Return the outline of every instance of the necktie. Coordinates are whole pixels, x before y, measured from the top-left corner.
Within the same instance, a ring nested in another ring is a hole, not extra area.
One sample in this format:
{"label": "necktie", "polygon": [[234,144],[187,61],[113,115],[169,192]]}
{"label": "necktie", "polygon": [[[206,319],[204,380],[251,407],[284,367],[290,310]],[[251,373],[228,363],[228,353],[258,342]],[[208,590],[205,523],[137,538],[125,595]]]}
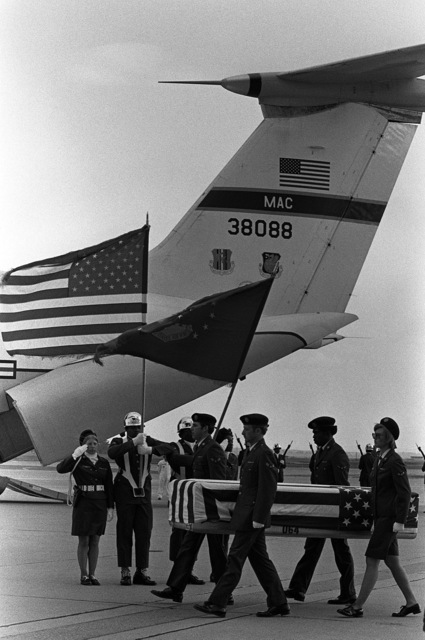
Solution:
{"label": "necktie", "polygon": [[193,449],[194,454],[195,453],[196,453],[198,449],[198,445],[196,442]]}

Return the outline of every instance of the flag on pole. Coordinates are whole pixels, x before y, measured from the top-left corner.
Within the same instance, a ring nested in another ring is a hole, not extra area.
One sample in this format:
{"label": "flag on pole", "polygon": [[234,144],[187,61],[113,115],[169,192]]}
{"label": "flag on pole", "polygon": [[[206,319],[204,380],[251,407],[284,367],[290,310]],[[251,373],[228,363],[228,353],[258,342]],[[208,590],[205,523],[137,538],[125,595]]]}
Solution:
{"label": "flag on pole", "polygon": [[142,313],[146,311],[148,235],[150,227],[146,226],[91,247],[15,268],[3,276],[0,297],[0,317],[2,336],[6,350],[11,355],[63,356],[94,353],[97,345],[111,339],[124,331],[140,326]]}
{"label": "flag on pole", "polygon": [[130,355],[144,358],[195,375],[225,382],[235,382],[238,378],[253,336],[273,282],[273,277],[268,279],[207,297],[195,302],[183,311],[167,318],[124,333],[108,343],[99,346],[96,351],[95,360],[100,363],[103,356],[117,354]]}

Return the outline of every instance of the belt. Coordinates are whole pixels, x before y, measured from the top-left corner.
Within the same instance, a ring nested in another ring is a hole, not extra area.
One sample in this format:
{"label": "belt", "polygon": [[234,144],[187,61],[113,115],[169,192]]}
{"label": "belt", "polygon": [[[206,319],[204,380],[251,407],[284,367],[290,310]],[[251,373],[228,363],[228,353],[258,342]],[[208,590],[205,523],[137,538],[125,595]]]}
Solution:
{"label": "belt", "polygon": [[104,491],[104,485],[78,485],[78,488],[82,490],[83,491],[89,491],[87,492],[96,491]]}

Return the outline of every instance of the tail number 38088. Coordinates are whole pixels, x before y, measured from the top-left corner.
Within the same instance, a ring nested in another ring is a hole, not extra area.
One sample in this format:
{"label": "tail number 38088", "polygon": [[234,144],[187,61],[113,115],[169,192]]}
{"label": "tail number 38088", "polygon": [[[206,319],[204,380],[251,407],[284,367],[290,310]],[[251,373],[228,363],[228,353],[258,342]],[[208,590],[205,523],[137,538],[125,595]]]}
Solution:
{"label": "tail number 38088", "polygon": [[247,236],[256,235],[254,236],[263,237],[268,236],[272,238],[279,238],[288,239],[292,238],[292,224],[288,222],[281,222],[274,220],[267,221],[260,219],[254,221],[249,218],[239,220],[238,218],[232,218],[228,219],[229,226],[228,233],[234,235],[241,234]]}

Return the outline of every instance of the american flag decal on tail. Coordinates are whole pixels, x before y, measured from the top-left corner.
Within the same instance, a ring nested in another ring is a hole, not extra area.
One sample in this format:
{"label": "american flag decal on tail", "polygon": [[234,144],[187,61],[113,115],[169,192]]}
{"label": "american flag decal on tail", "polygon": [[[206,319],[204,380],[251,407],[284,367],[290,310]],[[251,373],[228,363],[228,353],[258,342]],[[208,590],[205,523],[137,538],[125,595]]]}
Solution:
{"label": "american flag decal on tail", "polygon": [[286,188],[315,189],[313,190],[329,191],[330,185],[330,161],[325,161],[311,160],[292,158],[280,158],[279,163],[279,185]]}

